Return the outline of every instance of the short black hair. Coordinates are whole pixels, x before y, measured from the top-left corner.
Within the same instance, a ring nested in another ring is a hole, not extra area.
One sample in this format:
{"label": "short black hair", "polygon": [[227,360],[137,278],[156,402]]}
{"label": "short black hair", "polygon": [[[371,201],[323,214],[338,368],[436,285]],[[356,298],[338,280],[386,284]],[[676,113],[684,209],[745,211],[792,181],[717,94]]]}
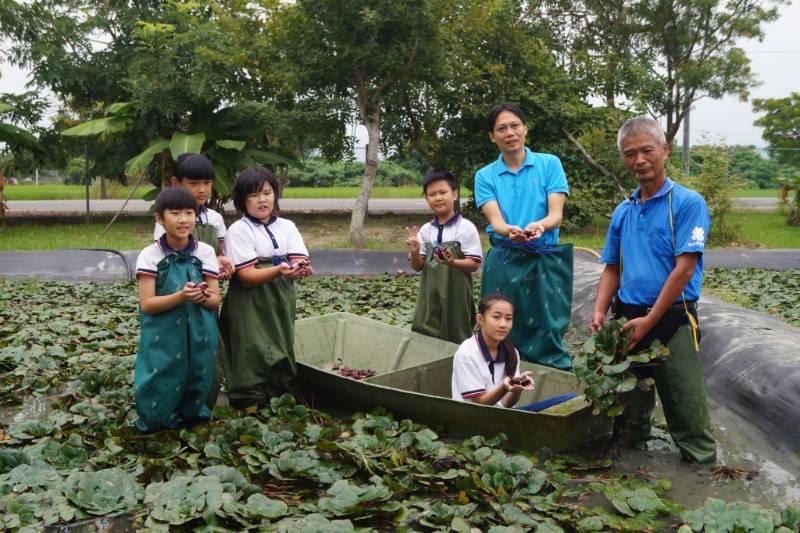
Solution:
{"label": "short black hair", "polygon": [[494,106],[489,112],[487,122],[489,132],[493,132],[497,117],[501,113],[505,111],[509,111],[518,117],[523,124],[527,124],[526,116],[524,112],[517,104],[506,102]]}
{"label": "short black hair", "polygon": [[254,167],[241,172],[235,182],[232,193],[234,205],[237,210],[240,214],[246,214],[246,199],[249,194],[255,193],[261,191],[266,183],[269,183],[275,196],[275,200],[273,212],[278,211],[279,207],[278,202],[280,198],[280,184],[272,171],[263,167]]}
{"label": "short black hair", "polygon": [[176,162],[174,174],[178,181],[183,179],[196,180],[215,180],[215,175],[213,165],[203,154],[196,154],[186,153],[179,156]]}
{"label": "short black hair", "polygon": [[162,190],[155,199],[155,212],[163,215],[165,210],[174,209],[192,209],[196,213],[198,208],[196,199],[187,189],[180,187],[171,187]]}
{"label": "short black hair", "polygon": [[427,174],[422,180],[423,193],[427,193],[427,187],[432,183],[439,181],[446,181],[452,190],[458,190],[458,181],[451,173],[443,169],[436,169]]}

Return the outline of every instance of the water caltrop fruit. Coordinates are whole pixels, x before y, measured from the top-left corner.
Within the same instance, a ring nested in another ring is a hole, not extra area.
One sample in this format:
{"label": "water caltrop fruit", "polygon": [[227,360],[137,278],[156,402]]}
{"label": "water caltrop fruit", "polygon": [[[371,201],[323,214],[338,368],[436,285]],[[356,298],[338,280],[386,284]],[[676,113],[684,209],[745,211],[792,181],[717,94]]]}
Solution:
{"label": "water caltrop fruit", "polygon": [[358,369],[354,369],[338,364],[334,364],[331,369],[336,372],[340,375],[344,377],[349,377],[353,379],[359,380],[371,377],[375,375],[374,371],[369,369],[363,370]]}
{"label": "water caltrop fruit", "polygon": [[531,381],[529,377],[525,376],[518,376],[520,377],[515,377],[510,379],[510,384],[514,385],[527,386],[531,384]]}

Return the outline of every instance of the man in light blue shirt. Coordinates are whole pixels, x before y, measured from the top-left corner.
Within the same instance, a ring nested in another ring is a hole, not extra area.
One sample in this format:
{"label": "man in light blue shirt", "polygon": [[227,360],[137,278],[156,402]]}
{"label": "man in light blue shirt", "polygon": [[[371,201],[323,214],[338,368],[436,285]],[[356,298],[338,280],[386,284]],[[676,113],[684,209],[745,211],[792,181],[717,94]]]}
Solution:
{"label": "man in light blue shirt", "polygon": [[475,178],[475,201],[490,222],[488,229],[492,246],[484,262],[481,292],[482,296],[496,292],[502,293],[513,301],[515,310],[511,339],[520,353],[522,359],[565,370],[572,369],[571,359],[563,339],[571,314],[572,290],[572,245],[559,246],[559,231],[569,187],[560,161],[555,155],[531,152],[525,145],[527,130],[525,114],[516,104],[504,103],[496,106],[489,112],[488,123],[489,138],[501,150],[498,159],[478,171]]}
{"label": "man in light blue shirt", "polygon": [[[615,317],[629,319],[622,329],[631,334],[629,350],[647,349],[656,339],[669,347],[670,355],[656,366],[635,371],[639,377],[652,377],[655,381],[669,429],[684,459],[702,464],[716,460],[716,443],[711,432],[699,352],[696,304],[699,297],[703,271],[703,253],[710,226],[710,218],[705,200],[697,193],[673,182],[666,175],[664,164],[669,154],[669,146],[658,123],[649,117],[637,117],[626,122],[619,131],[618,143],[625,165],[637,179],[640,187],[616,208],[610,225],[601,259],[605,264],[598,287],[590,330],[597,331],[602,327],[612,299],[616,300]],[[631,391],[626,411],[629,423],[626,431],[629,441],[644,441],[649,437],[655,400],[655,390],[642,391],[638,387]]]}

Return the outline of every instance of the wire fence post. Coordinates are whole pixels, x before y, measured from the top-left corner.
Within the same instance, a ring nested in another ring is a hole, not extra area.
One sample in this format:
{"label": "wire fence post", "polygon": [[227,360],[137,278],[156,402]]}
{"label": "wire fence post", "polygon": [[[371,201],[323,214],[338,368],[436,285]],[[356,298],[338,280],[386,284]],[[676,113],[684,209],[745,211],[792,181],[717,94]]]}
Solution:
{"label": "wire fence post", "polygon": [[88,146],[86,143],[84,146],[84,177],[85,189],[86,211],[86,222],[88,225],[91,221],[90,204],[90,186],[89,182],[88,161]]}

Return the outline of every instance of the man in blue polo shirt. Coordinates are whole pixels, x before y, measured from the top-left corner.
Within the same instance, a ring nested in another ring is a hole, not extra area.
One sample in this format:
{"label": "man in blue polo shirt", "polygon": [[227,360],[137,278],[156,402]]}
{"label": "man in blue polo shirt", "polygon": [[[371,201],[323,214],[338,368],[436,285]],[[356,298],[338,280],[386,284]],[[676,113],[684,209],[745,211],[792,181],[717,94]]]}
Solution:
{"label": "man in blue polo shirt", "polygon": [[555,155],[533,152],[525,146],[527,130],[525,114],[516,104],[506,103],[495,106],[489,113],[487,125],[490,139],[501,150],[498,159],[478,171],[475,178],[475,201],[491,223],[487,230],[492,246],[484,262],[481,291],[482,296],[496,292],[502,293],[513,301],[515,312],[511,338],[522,359],[565,370],[572,369],[571,359],[563,338],[571,316],[572,290],[572,245],[558,245],[564,205],[569,189],[560,160]]}
{"label": "man in blue polo shirt", "polygon": [[[615,299],[614,318],[624,317],[629,320],[622,329],[631,332],[630,348],[637,351],[646,348],[656,339],[669,346],[670,356],[651,370],[669,429],[684,459],[702,464],[716,460],[716,443],[711,433],[701,365],[699,355],[696,303],[700,295],[703,270],[703,252],[710,225],[710,218],[705,200],[697,193],[671,181],[666,175],[664,164],[670,150],[658,122],[648,117],[636,117],[626,122],[619,131],[618,143],[625,165],[637,179],[639,186],[629,198],[617,206],[609,227],[601,260],[605,265],[599,284],[590,329],[595,332],[602,326],[611,302]],[[627,408],[629,424],[627,433],[631,441],[643,441],[649,437],[656,393],[635,388]]]}

